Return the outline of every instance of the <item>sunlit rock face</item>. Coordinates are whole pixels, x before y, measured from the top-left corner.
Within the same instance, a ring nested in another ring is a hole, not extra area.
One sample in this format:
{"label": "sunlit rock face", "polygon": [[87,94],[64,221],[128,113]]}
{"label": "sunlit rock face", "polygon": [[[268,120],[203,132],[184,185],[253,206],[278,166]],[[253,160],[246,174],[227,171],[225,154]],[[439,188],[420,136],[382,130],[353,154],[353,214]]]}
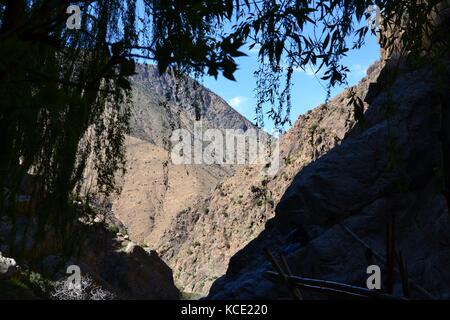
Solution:
{"label": "sunlit rock face", "polygon": [[[335,98],[300,117],[289,131],[280,138],[280,168],[275,176],[269,177],[262,175],[264,164],[241,168],[231,177],[226,179],[204,198],[190,208],[177,214],[170,227],[158,243],[157,250],[173,269],[175,281],[182,291],[203,295],[207,294],[212,283],[226,272],[230,258],[260,234],[268,220],[274,217],[274,209],[297,173],[311,163],[317,160],[340,143],[354,125],[353,106],[349,105],[348,90]],[[381,63],[375,63],[369,70],[368,75],[353,89],[363,97],[371,83],[375,81],[381,68]]]}
{"label": "sunlit rock face", "polygon": [[[384,260],[386,256],[386,227],[394,215],[396,250],[401,253],[407,267],[409,277],[415,285],[424,289],[428,294],[414,288],[410,294],[415,298],[434,298],[446,299],[450,297],[450,273],[447,267],[450,261],[450,236],[449,198],[444,173],[448,165],[449,118],[443,110],[449,110],[449,90],[442,90],[442,83],[431,67],[424,67],[419,70],[404,70],[390,88],[377,84],[371,85],[367,95],[369,104],[365,126],[350,130],[343,142],[321,158],[307,166],[297,174],[277,205],[275,217],[267,223],[263,232],[242,250],[231,258],[226,274],[214,283],[207,298],[214,299],[275,299],[292,297],[285,287],[271,282],[263,277],[264,272],[273,269],[263,252],[263,248],[271,248],[275,255],[283,253],[295,275],[335,281],[365,287],[367,278],[367,266],[375,264],[381,267],[383,276],[387,274]],[[394,295],[403,295],[400,277],[397,272],[395,279]],[[304,291],[305,298],[324,299],[330,296]],[[450,76],[450,64],[446,63],[442,70],[447,80]],[[395,108],[395,112],[388,112],[388,106]]]}
{"label": "sunlit rock face", "polygon": [[[436,51],[441,52],[442,42],[448,41],[448,32],[450,32],[450,1],[444,0],[433,9],[429,17],[427,26],[423,25],[422,34],[421,45],[425,56],[436,54]],[[400,57],[408,53],[404,51],[404,44],[402,40],[403,31],[397,26],[385,26],[380,22],[382,26],[380,31],[386,39],[392,39],[384,44],[382,44],[381,55],[382,60],[393,60],[393,62],[397,61]]]}
{"label": "sunlit rock face", "polygon": [[237,112],[221,98],[201,85],[195,80],[185,75],[178,74],[172,70],[160,76],[157,67],[150,65],[137,65],[137,73],[132,79],[133,99],[130,122],[130,135],[126,138],[127,161],[127,171],[124,177],[119,178],[119,184],[122,188],[121,194],[112,200],[112,209],[114,214],[125,226],[131,239],[136,242],[154,249],[159,249],[161,241],[165,233],[170,232],[178,226],[172,224],[177,214],[194,206],[194,204],[214,189],[220,181],[232,175],[238,167],[232,164],[175,164],[172,158],[173,145],[171,139],[174,130],[182,129],[194,136],[194,126],[201,126],[202,133],[209,129],[248,131],[250,129],[259,131],[253,124]]}

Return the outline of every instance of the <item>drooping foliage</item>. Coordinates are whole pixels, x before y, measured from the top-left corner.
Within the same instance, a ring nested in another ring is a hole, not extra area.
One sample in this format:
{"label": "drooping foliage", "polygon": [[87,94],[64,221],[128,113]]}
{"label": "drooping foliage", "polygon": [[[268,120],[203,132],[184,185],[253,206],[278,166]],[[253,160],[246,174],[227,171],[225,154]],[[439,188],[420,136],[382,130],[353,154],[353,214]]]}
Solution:
{"label": "drooping foliage", "polygon": [[377,34],[383,47],[396,52],[395,47],[401,48],[402,53],[419,52],[424,48],[424,41],[434,29],[429,18],[443,0],[414,1],[404,0],[393,1],[387,0],[279,0],[246,1],[236,0],[194,1],[190,4],[179,0],[154,1],[155,18],[154,39],[155,58],[162,72],[169,66],[188,67],[199,73],[217,77],[220,71],[227,78],[233,80],[237,66],[235,58],[243,55],[243,48],[246,44],[251,49],[259,51],[260,68],[256,73],[258,83],[257,92],[257,123],[262,126],[265,112],[274,120],[276,126],[281,127],[289,121],[291,76],[294,69],[312,69],[318,74],[322,69],[322,80],[327,82],[329,87],[346,83],[346,76],[349,70],[342,62],[342,58],[352,49],[356,49],[362,46],[366,35],[370,32]]}
{"label": "drooping foliage", "polygon": [[[50,228],[64,240],[70,225],[79,218],[80,210],[70,210],[71,198],[81,197],[87,171],[95,177],[95,191],[107,195],[115,190],[114,178],[117,171],[124,168],[124,135],[127,130],[128,107],[130,100],[130,85],[127,78],[134,73],[134,59],[156,61],[161,73],[171,68],[198,76],[223,76],[233,81],[238,66],[235,58],[243,56],[246,47],[259,52],[260,68],[257,72],[257,124],[262,126],[267,113],[280,129],[289,121],[290,97],[293,70],[311,68],[317,71],[323,69],[323,80],[331,86],[345,82],[348,68],[340,62],[349,50],[360,48],[369,32],[377,33],[383,46],[393,51],[399,43],[402,52],[421,52],[433,28],[429,23],[430,16],[442,0],[148,0],[93,0],[77,1],[55,0],[0,0],[0,207],[2,215],[8,214],[14,219],[19,209],[25,178],[30,178],[39,228],[41,236]],[[66,8],[72,4],[80,5],[82,15],[81,30],[68,30]],[[364,20],[379,22],[372,29]],[[375,5],[380,15],[373,15]]]}
{"label": "drooping foliage", "polygon": [[95,186],[97,191],[107,195],[115,190],[114,178],[117,171],[124,168],[124,134],[127,130],[128,76],[134,72],[134,63],[125,57],[133,43],[136,31],[132,26],[135,22],[133,1],[87,1],[79,4],[84,12],[81,30],[71,30],[66,27],[68,1],[37,1],[13,0],[2,2],[0,20],[0,151],[0,202],[1,214],[10,216],[14,224],[21,207],[26,206],[25,211],[35,211],[38,237],[43,237],[51,233],[65,244],[70,234],[70,226],[75,223],[83,211],[73,210],[72,203],[78,196],[84,181],[88,160],[92,165],[91,174],[96,177]]}

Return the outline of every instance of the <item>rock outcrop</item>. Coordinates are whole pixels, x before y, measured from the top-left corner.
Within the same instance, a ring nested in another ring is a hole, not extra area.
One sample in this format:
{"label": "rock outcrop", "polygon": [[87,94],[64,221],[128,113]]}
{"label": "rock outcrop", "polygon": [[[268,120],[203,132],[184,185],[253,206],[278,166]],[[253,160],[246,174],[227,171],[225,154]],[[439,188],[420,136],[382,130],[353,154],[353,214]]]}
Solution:
{"label": "rock outcrop", "polygon": [[167,143],[174,129],[185,129],[192,132],[194,121],[202,121],[205,128],[226,129],[240,129],[245,130],[255,128],[252,123],[232,108],[228,103],[193,79],[185,75],[179,74],[171,70],[160,76],[156,66],[138,64],[136,74],[131,80],[133,92],[133,106],[131,112],[130,127],[132,136],[164,148],[168,147]]}
{"label": "rock outcrop", "polygon": [[[170,226],[158,243],[156,249],[173,269],[176,284],[185,292],[206,295],[212,283],[219,277],[225,273],[229,259],[258,235],[264,228],[265,223],[274,216],[274,209],[297,173],[338,145],[355,124],[353,106],[349,104],[349,92],[346,91],[330,101],[300,117],[293,127],[280,140],[280,168],[276,176],[265,176],[261,173],[265,164],[245,167],[237,171],[235,175],[225,180],[214,190],[190,208],[179,213],[172,221]],[[369,85],[377,79],[381,66],[379,62],[370,68],[367,76],[353,89],[361,98],[368,90]]]}
{"label": "rock outcrop", "polygon": [[115,236],[103,228],[90,235],[84,250],[79,258],[75,259],[73,263],[80,265],[82,272],[86,273],[116,295],[116,297],[123,299],[132,299],[147,300],[151,299],[164,300],[176,300],[180,298],[179,292],[174,283],[171,269],[167,265],[158,255],[155,251],[147,251],[134,243],[120,236]]}
{"label": "rock outcrop", "polygon": [[113,200],[113,211],[117,218],[121,220],[126,227],[131,239],[141,244],[156,248],[155,244],[160,240],[165,231],[169,229],[172,219],[180,212],[191,207],[221,181],[235,173],[236,167],[229,165],[173,165],[171,157],[171,144],[170,140],[173,130],[183,129],[192,134],[195,121],[201,120],[204,131],[210,128],[243,130],[256,129],[253,124],[238,113],[222,99],[192,79],[184,75],[178,75],[172,71],[160,76],[156,67],[149,65],[137,65],[137,75],[132,78],[133,100],[130,123],[130,135],[126,139],[127,161],[127,173],[119,183],[122,188],[122,194]]}
{"label": "rock outcrop", "polygon": [[[263,252],[263,248],[270,248],[275,254],[283,253],[295,275],[339,282],[366,287],[367,266],[377,264],[382,268],[383,287],[386,280],[386,226],[394,221],[396,247],[407,267],[410,283],[425,290],[412,290],[412,298],[450,298],[450,274],[448,267],[450,260],[450,217],[446,175],[448,159],[449,117],[448,119],[450,65],[447,61],[438,72],[429,66],[418,70],[404,69],[393,85],[377,90],[380,86],[374,85],[367,96],[370,107],[367,112],[365,128],[356,127],[348,133],[341,145],[337,146],[328,153],[299,172],[277,205],[275,217],[267,223],[264,231],[242,250],[231,258],[226,274],[214,283],[207,298],[214,299],[268,299],[291,298],[289,292],[281,285],[275,284],[264,278],[263,273],[272,268]],[[398,276],[394,286],[394,295],[402,295],[402,287]],[[326,296],[304,291],[305,298],[328,298]]]}
{"label": "rock outcrop", "polygon": [[[103,222],[94,222],[90,223],[80,222],[73,228],[72,233],[76,236],[66,241],[75,246],[68,252],[68,243],[63,247],[52,234],[48,234],[44,239],[40,239],[39,246],[35,246],[37,226],[32,216],[17,216],[14,231],[11,219],[3,219],[0,223],[0,239],[11,239],[11,235],[15,235],[15,248],[23,248],[19,262],[25,272],[37,272],[53,282],[64,281],[68,280],[67,267],[73,265],[80,266],[81,276],[94,280],[95,284],[113,294],[114,298],[125,299],[141,299],[174,300],[180,297],[178,289],[174,285],[172,271],[155,251],[148,251],[129,240],[128,236],[108,230]],[[4,258],[0,253],[0,280],[8,280],[18,272],[18,268],[14,259]],[[7,256],[15,256],[8,243],[0,242],[3,254]],[[8,284],[3,281],[0,287]],[[71,257],[67,257],[67,253],[71,253]]]}

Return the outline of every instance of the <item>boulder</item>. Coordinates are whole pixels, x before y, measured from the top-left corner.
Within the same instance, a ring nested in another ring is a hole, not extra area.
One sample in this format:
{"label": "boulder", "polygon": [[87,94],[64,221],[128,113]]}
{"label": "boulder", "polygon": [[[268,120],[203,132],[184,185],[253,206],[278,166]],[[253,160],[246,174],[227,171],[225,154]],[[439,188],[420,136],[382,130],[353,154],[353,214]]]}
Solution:
{"label": "boulder", "polygon": [[172,271],[162,259],[158,255],[155,251],[147,252],[140,246],[132,242],[125,242],[113,237],[110,233],[100,228],[96,233],[90,235],[82,256],[75,260],[74,264],[79,264],[82,272],[86,272],[94,279],[101,283],[105,288],[115,293],[118,298],[125,299],[146,299],[166,300],[179,299],[179,292],[174,283]]}

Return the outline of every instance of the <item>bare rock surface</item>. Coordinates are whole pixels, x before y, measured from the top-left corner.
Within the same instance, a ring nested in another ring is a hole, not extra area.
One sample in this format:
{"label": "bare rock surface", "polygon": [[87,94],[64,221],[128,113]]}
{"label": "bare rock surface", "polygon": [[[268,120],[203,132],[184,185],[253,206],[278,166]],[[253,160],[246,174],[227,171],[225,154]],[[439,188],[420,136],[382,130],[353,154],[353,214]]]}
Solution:
{"label": "bare rock surface", "polygon": [[[411,281],[423,288],[435,298],[446,299],[450,298],[450,274],[448,268],[450,261],[450,236],[449,198],[443,183],[442,169],[447,167],[448,155],[449,119],[445,110],[450,110],[448,91],[441,90],[442,84],[435,76],[431,68],[426,67],[420,70],[403,71],[392,87],[370,94],[370,106],[366,115],[366,126],[352,129],[343,142],[321,158],[307,166],[297,174],[278,204],[275,217],[268,222],[263,232],[243,249],[232,257],[225,275],[214,283],[207,298],[214,299],[269,299],[292,298],[286,289],[265,279],[262,273],[272,269],[262,250],[269,247],[275,254],[284,253],[295,275],[335,281],[365,287],[368,265],[377,264],[382,268],[382,276],[386,274],[385,263],[367,250],[367,246],[381,257],[386,257],[386,226],[394,215],[397,250],[401,253],[406,264]],[[402,295],[401,280],[397,277],[393,294]],[[414,298],[428,298],[418,290],[412,290]],[[305,298],[327,298],[305,291]],[[446,67],[446,80],[450,74],[450,69],[447,63]]]}
{"label": "bare rock surface", "polygon": [[[292,128],[280,140],[280,169],[275,176],[266,176],[262,174],[265,164],[250,166],[240,169],[231,177],[225,180],[203,199],[199,201],[189,209],[184,210],[176,215],[171,224],[158,243],[156,249],[173,270],[176,284],[182,291],[206,295],[212,283],[226,272],[229,259],[256,237],[264,228],[266,222],[274,216],[276,206],[297,173],[341,143],[355,123],[353,112],[353,107],[349,105],[349,92],[345,91],[330,101],[301,116]],[[371,83],[375,82],[382,66],[377,62],[369,70],[368,74],[354,89],[360,97],[364,97]]]}
{"label": "bare rock surface", "polygon": [[256,129],[253,124],[238,113],[222,99],[191,78],[170,72],[160,76],[156,67],[149,65],[137,65],[137,75],[132,78],[133,98],[133,106],[131,112],[130,127],[131,131],[126,140],[127,160],[127,174],[118,182],[124,191],[112,201],[114,214],[125,225],[132,240],[154,248],[165,232],[170,230],[172,221],[178,213],[193,206],[197,201],[214,189],[219,182],[233,174],[237,168],[231,165],[173,165],[171,157],[171,144],[170,140],[173,130],[182,129],[193,132],[194,122],[200,120],[204,131],[211,128],[223,130],[228,129],[241,130]]}
{"label": "bare rock surface", "polygon": [[175,300],[179,299],[179,291],[175,286],[173,280],[172,271],[158,255],[155,251],[147,251],[140,246],[120,236],[112,237],[110,233],[100,228],[96,233],[90,235],[85,250],[80,257],[74,261],[81,265],[81,269],[114,293],[121,299],[138,299]]}

